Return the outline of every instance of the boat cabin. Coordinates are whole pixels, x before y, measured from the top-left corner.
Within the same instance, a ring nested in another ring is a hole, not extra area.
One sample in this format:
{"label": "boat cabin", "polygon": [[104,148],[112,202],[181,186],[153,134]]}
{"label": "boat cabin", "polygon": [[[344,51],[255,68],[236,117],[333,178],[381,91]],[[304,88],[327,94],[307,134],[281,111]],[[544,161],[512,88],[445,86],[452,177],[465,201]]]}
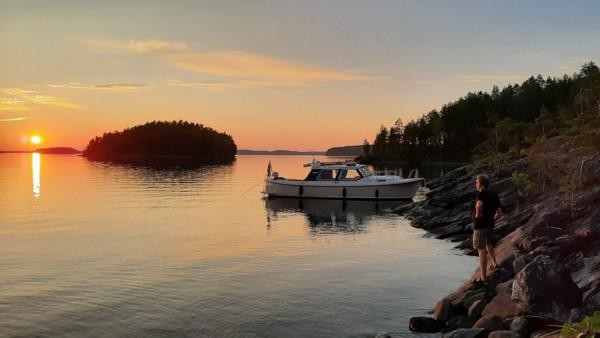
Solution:
{"label": "boat cabin", "polygon": [[311,164],[311,169],[304,181],[350,181],[359,180],[364,177],[371,176],[372,174],[366,165],[358,165],[354,163],[325,163],[317,162]]}

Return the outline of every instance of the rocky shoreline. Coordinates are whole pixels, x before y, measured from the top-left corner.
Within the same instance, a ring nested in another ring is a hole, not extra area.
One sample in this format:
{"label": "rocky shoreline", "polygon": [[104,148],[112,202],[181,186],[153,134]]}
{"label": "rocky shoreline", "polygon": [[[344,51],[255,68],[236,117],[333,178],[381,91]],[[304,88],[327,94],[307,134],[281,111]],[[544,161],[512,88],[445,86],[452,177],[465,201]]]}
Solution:
{"label": "rocky shoreline", "polygon": [[[556,151],[547,155],[579,168],[580,189],[576,193],[556,190],[539,193],[536,197],[525,198],[519,194],[510,176],[515,172],[524,173],[531,177],[537,175],[528,156],[509,159],[506,169],[492,174],[492,189],[498,192],[506,215],[495,226],[496,252],[499,268],[489,274],[487,287],[472,284],[479,271],[475,270],[470,280],[436,304],[431,317],[412,317],[409,324],[410,329],[417,332],[442,332],[445,337],[474,337],[513,338],[558,336],[562,323],[578,321],[600,309],[600,207],[600,156],[590,157],[590,152],[576,152],[565,146],[558,145]],[[397,210],[411,220],[413,226],[424,229],[432,236],[457,243],[456,247],[471,255],[475,254],[471,242],[471,204],[474,198],[474,173],[469,173],[466,167],[461,167],[427,183],[429,191],[425,200],[402,207]]]}

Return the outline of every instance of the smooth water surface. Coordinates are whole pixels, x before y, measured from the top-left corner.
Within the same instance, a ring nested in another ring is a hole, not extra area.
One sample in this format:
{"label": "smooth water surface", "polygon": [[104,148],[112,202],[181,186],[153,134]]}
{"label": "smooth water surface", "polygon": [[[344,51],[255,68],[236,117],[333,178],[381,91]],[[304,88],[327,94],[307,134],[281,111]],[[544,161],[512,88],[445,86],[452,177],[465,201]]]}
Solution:
{"label": "smooth water surface", "polygon": [[368,336],[383,330],[408,336],[407,322],[410,316],[425,314],[440,297],[453,290],[471,274],[476,262],[452,249],[452,243],[424,237],[423,230],[412,228],[405,219],[390,212],[398,203],[353,202],[285,199],[264,200],[261,194],[266,167],[270,158],[275,170],[285,177],[303,177],[305,170],[301,165],[313,158],[298,156],[241,156],[231,165],[183,169],[156,169],[92,163],[77,155],[0,154],[0,336],[109,337],[332,337]]}

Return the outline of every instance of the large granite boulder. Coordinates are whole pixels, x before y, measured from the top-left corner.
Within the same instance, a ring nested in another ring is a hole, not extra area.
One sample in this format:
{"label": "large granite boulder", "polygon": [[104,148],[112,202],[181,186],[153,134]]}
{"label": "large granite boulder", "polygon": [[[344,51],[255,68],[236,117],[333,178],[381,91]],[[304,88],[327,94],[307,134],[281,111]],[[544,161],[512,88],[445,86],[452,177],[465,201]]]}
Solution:
{"label": "large granite boulder", "polygon": [[531,262],[531,258],[527,255],[521,255],[517,257],[516,257],[513,262],[512,264],[513,272],[516,274],[522,270],[525,266]]}
{"label": "large granite boulder", "polygon": [[486,287],[478,287],[474,285],[471,285],[466,288],[460,290],[453,293],[447,297],[452,303],[453,306],[457,308],[462,308],[466,312],[471,305],[477,301],[480,300],[486,303],[488,298],[493,291],[485,288]]}
{"label": "large granite boulder", "polygon": [[467,328],[471,328],[473,325],[474,321],[466,315],[459,315],[445,322],[446,327],[452,329]]}
{"label": "large granite boulder", "polygon": [[435,333],[441,331],[444,327],[444,323],[430,317],[411,317],[409,323],[409,329],[416,332],[427,333]]}
{"label": "large granite boulder", "polygon": [[547,236],[539,236],[535,237],[526,237],[521,240],[518,244],[518,247],[522,250],[527,253],[531,252],[539,246],[543,245],[543,244],[551,242],[551,239]]}
{"label": "large granite boulder", "polygon": [[485,316],[481,318],[473,325],[473,328],[483,328],[490,332],[500,330],[504,330],[507,328],[503,320],[498,316]]}
{"label": "large granite boulder", "polygon": [[453,306],[451,301],[447,298],[443,298],[443,299],[439,301],[436,305],[434,309],[433,317],[438,320],[444,322],[445,322],[452,318],[456,313],[455,307]]}
{"label": "large granite boulder", "polygon": [[469,318],[474,321],[481,317],[482,312],[486,305],[486,303],[485,302],[481,300],[477,300],[470,306],[467,313]]}
{"label": "large granite boulder", "polygon": [[[498,316],[501,318],[508,318],[516,316],[520,313],[520,311],[516,303],[511,300],[511,288],[502,287],[495,297],[486,305],[482,311],[482,316]],[[503,286],[503,284],[499,284]]]}
{"label": "large granite boulder", "polygon": [[545,317],[564,321],[568,320],[570,309],[581,306],[582,293],[563,266],[548,256],[541,255],[536,257],[533,261],[526,266],[515,276],[512,287],[511,300],[516,304],[520,311],[524,313],[541,315]]}
{"label": "large granite boulder", "polygon": [[488,274],[488,279],[489,287],[491,288],[495,288],[496,286],[509,280],[515,275],[512,271],[512,267],[511,270],[500,267],[498,267],[498,268],[492,271]]}
{"label": "large granite boulder", "polygon": [[529,324],[527,318],[523,317],[518,317],[514,318],[510,325],[510,330],[511,330],[517,333],[522,337],[528,337],[529,335]]}

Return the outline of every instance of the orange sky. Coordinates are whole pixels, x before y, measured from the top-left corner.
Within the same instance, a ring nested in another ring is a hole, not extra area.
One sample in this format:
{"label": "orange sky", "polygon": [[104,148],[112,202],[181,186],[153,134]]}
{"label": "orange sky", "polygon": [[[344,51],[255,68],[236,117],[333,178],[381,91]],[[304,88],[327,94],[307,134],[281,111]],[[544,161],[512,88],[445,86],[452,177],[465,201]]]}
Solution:
{"label": "orange sky", "polygon": [[[92,137],[152,120],[186,120],[200,123],[231,134],[240,149],[324,150],[330,147],[362,143],[365,138],[371,141],[381,125],[390,126],[398,118],[408,121],[474,90],[490,90],[493,84],[503,85],[522,81],[531,74],[559,75],[576,71],[581,64],[600,52],[596,34],[600,29],[596,19],[575,5],[549,3],[542,7],[528,4],[516,6],[464,2],[382,2],[369,7],[358,1],[297,3],[293,2],[217,2],[187,3],[174,7],[167,3],[121,1],[111,4],[93,3],[15,1],[3,3],[0,17],[0,150],[31,149],[37,147],[26,142],[29,136],[39,133],[44,139],[42,146],[71,146],[82,150]],[[578,25],[568,25],[570,17],[576,17]],[[561,20],[545,20],[559,15]]]}

